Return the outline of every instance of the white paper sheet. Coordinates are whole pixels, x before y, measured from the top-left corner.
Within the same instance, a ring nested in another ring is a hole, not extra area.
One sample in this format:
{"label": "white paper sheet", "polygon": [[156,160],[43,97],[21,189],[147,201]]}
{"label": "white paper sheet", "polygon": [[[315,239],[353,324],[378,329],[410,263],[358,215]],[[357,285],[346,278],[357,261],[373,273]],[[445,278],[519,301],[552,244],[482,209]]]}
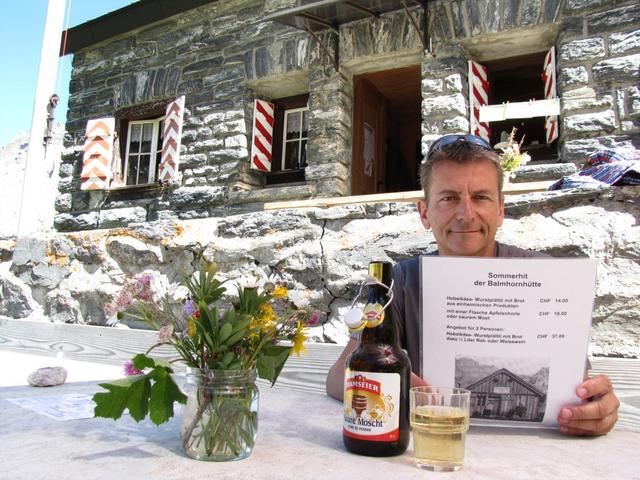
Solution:
{"label": "white paper sheet", "polygon": [[421,338],[423,376],[433,385],[462,387],[472,390],[471,412],[473,424],[505,424],[511,426],[556,426],[558,413],[563,405],[581,403],[574,391],[584,375],[595,286],[597,261],[590,259],[563,259],[529,258],[524,259],[421,257],[421,267],[423,320]]}
{"label": "white paper sheet", "polygon": [[94,417],[95,404],[92,400],[93,394],[62,394],[64,395],[9,398],[5,400],[57,421],[75,420]]}

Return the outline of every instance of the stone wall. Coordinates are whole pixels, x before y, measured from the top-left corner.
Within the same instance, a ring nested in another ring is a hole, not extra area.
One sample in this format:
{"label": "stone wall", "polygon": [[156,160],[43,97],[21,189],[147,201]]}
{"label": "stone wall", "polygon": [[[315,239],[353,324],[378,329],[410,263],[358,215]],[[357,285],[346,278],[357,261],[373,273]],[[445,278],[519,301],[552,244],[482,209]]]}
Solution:
{"label": "stone wall", "polygon": [[[87,48],[74,55],[65,146],[62,157],[60,191],[56,204],[55,228],[63,232],[120,226],[142,221],[195,219],[224,215],[229,205],[244,211],[253,210],[265,201],[348,195],[350,190],[352,91],[350,74],[333,69],[333,60],[307,33],[261,19],[271,8],[260,0],[230,0],[213,3]],[[171,100],[180,95],[186,96],[179,179],[162,186],[108,191],[80,191],[80,177],[85,126],[88,119],[116,115],[125,108]],[[265,187],[263,174],[248,169],[254,98],[270,100],[309,92],[309,140],[305,183],[288,186]],[[373,54],[400,54],[408,48],[419,58],[415,34],[403,12],[345,28],[341,52],[346,57],[368,58]],[[330,50],[337,40],[333,33],[321,33]]]}
{"label": "stone wall", "polygon": [[423,61],[423,152],[438,134],[468,132],[468,103],[467,60],[483,61],[501,59],[548,50],[552,46],[556,47],[558,83],[557,89],[561,102],[561,124],[558,152],[560,161],[582,164],[589,155],[602,148],[640,146],[640,7],[636,1],[568,0],[513,0],[507,1],[489,0],[442,1],[429,5],[429,30],[434,41],[433,55],[425,55]]}
{"label": "stone wall", "polygon": [[[428,31],[432,41],[432,51],[425,54],[419,35],[403,11],[341,25],[338,36],[328,31],[319,35],[330,51],[338,43],[340,66],[336,72],[331,56],[312,37],[301,31],[263,20],[264,16],[300,3],[293,0],[224,0],[177,15],[81,50],[74,55],[65,145],[62,160],[54,226],[60,232],[124,226],[145,221],[190,220],[258,210],[267,201],[349,195],[351,182],[353,77],[362,73],[422,64],[422,147],[424,152],[437,135],[469,131],[467,59],[506,58],[544,50],[555,44],[558,52],[558,93],[563,96],[559,147],[560,161],[581,163],[587,155],[604,146],[636,146],[640,142],[638,72],[640,57],[640,9],[632,0],[608,2],[597,0],[441,0],[428,3]],[[168,101],[185,94],[186,102],[179,175],[175,181],[145,188],[86,192],[79,189],[85,124],[91,118],[116,115],[124,109]],[[309,92],[309,139],[304,183],[266,187],[263,174],[249,169],[253,98],[274,99]],[[419,10],[412,10],[419,24],[423,20]]]}
{"label": "stone wall", "polygon": [[[323,325],[312,330],[313,340],[344,343],[348,334],[340,319],[350,304],[369,261],[376,258],[398,261],[435,248],[434,236],[421,227],[414,205],[396,203],[348,204],[340,207],[255,212],[201,220],[144,222],[125,228],[75,233],[55,233],[0,241],[0,317],[101,325],[110,323],[103,313],[103,306],[112,299],[125,279],[144,271],[153,272],[167,291],[172,291],[181,278],[192,273],[200,258],[216,261],[224,277],[234,282],[263,282],[269,279],[285,282],[295,297],[323,311]],[[601,190],[587,190],[572,193],[550,192],[507,197],[506,218],[498,237],[501,241],[563,257],[585,256],[599,259],[598,279],[593,318],[591,353],[596,355],[640,357],[640,197],[637,187],[625,187]]]}
{"label": "stone wall", "polygon": [[558,93],[564,100],[562,104],[562,156],[564,161],[580,162],[590,154],[604,147],[631,147],[640,148],[640,40],[640,5],[636,2],[605,2],[597,0],[567,0],[564,6],[562,28],[557,47],[558,77]]}

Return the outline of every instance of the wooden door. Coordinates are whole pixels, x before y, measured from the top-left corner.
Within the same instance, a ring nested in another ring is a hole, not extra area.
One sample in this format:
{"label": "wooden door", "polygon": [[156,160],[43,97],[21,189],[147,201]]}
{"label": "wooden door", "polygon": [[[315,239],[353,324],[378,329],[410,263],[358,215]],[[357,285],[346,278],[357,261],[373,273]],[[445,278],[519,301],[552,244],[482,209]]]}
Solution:
{"label": "wooden door", "polygon": [[381,193],[386,191],[385,181],[386,109],[386,100],[369,81],[355,77],[354,82],[354,113],[352,167],[351,172],[351,194],[355,195]]}

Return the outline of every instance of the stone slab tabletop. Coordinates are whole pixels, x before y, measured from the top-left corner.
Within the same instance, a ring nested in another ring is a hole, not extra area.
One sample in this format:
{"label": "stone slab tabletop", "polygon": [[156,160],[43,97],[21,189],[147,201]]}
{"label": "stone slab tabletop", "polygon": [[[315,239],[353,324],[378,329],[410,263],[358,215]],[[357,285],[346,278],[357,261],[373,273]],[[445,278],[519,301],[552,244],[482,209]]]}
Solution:
{"label": "stone slab tabletop", "polygon": [[341,403],[323,395],[280,388],[260,387],[259,430],[256,446],[250,457],[240,461],[224,463],[210,463],[192,460],[185,456],[180,445],[178,417],[158,428],[148,421],[137,424],[129,416],[117,421],[92,418],[58,421],[17,405],[7,399],[94,393],[100,390],[92,381],[49,388],[19,387],[0,387],[0,478],[13,480],[26,479],[113,480],[134,479],[234,479],[327,479],[365,478],[371,480],[444,478],[451,479],[585,479],[594,478],[640,479],[640,435],[635,427],[620,426],[606,436],[595,438],[568,438],[552,430],[478,427],[471,427],[468,435],[464,469],[454,473],[435,473],[419,470],[414,466],[411,445],[405,455],[389,458],[371,458],[354,455],[345,451],[341,437]]}

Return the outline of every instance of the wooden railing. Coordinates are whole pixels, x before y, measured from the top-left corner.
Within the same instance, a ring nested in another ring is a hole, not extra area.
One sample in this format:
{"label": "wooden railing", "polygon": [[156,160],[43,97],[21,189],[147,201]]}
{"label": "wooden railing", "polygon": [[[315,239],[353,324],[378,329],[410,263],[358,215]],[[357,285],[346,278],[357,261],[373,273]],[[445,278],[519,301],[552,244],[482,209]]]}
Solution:
{"label": "wooden railing", "polygon": [[[272,210],[290,208],[322,208],[350,204],[358,204],[388,202],[413,203],[423,199],[424,195],[421,190],[413,191],[365,195],[323,198],[303,200],[268,202],[264,204],[264,210]],[[506,195],[511,195],[542,191],[544,191],[555,181],[540,181],[538,182],[508,183],[504,185],[503,192]]]}

